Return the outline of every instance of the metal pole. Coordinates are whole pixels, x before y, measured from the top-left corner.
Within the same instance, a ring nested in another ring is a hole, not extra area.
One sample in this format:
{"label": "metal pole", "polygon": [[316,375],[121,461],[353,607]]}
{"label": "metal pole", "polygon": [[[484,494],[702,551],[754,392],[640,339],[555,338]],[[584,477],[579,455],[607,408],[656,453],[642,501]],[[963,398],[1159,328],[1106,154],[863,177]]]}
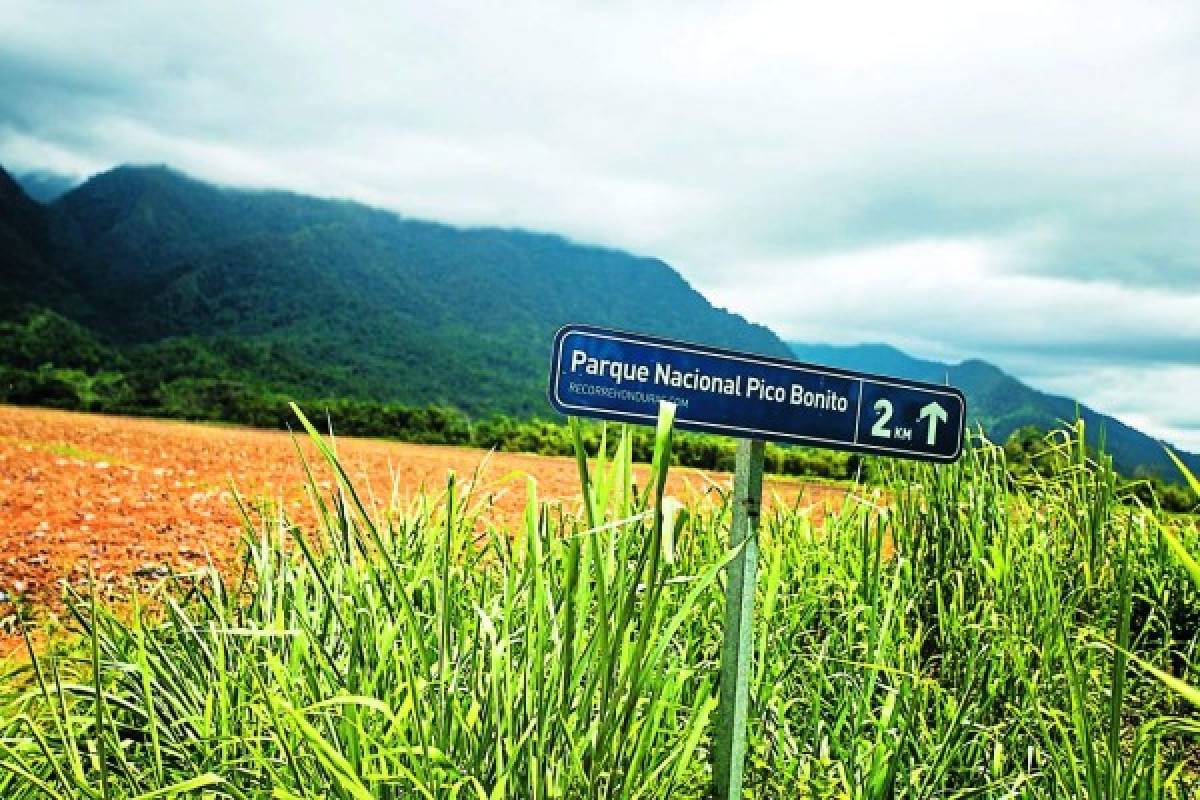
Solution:
{"label": "metal pole", "polygon": [[757,536],[761,505],[765,445],[763,441],[739,439],[737,445],[734,484],[734,502],[730,541],[731,547],[745,546],[728,565],[727,578],[724,640],[722,645],[719,702],[714,740],[714,765],[715,797],[719,800],[741,800],[746,747],[750,673],[752,657],[753,610],[758,554]]}

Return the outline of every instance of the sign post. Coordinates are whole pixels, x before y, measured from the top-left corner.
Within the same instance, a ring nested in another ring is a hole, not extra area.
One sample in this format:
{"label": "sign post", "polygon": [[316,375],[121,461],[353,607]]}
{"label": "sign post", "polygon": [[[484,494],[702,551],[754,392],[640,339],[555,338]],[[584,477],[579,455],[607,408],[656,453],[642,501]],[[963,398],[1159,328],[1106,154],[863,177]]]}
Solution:
{"label": "sign post", "polygon": [[722,646],[717,723],[714,738],[713,768],[717,799],[740,798],[746,745],[750,671],[752,663],[753,611],[758,555],[757,529],[760,516],[765,445],[762,440],[740,439],[738,443],[734,478],[733,513],[730,540],[731,548],[743,548],[727,566],[727,580],[724,637]]}
{"label": "sign post", "polygon": [[654,425],[661,400],[676,403],[676,427],[738,437],[730,546],[741,549],[728,565],[725,624],[713,758],[717,800],[740,800],[747,740],[753,620],[765,442],[771,441],[947,463],[959,458],[963,445],[966,411],[963,393],[951,387],[856,372],[583,325],[567,325],[555,335],[548,395],[551,406],[564,414]]}

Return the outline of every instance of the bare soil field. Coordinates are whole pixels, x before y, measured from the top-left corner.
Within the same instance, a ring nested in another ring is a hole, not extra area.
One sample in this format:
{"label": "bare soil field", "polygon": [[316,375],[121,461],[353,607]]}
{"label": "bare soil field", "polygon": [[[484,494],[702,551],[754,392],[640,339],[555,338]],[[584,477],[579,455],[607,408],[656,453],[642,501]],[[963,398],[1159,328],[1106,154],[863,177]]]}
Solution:
{"label": "bare soil field", "polygon": [[[61,579],[83,588],[91,571],[102,591],[119,594],[137,574],[163,568],[186,569],[206,564],[210,558],[225,569],[232,566],[243,524],[234,502],[234,489],[251,505],[265,501],[285,505],[291,518],[303,525],[314,522],[297,443],[308,456],[322,489],[334,486],[309,441],[281,432],[0,406],[0,601],[0,618],[12,615],[11,599],[20,596],[35,606],[55,607],[62,590]],[[539,496],[576,507],[580,499],[574,459],[361,439],[339,438],[336,445],[344,466],[358,487],[385,501],[395,493],[405,503],[424,489],[435,495],[443,490],[450,469],[466,480],[487,460],[474,498],[493,504],[491,514],[500,524],[515,523],[526,502],[526,475],[536,478]],[[838,501],[843,492],[832,487],[781,479],[769,481],[767,495],[807,505]],[[668,491],[685,501],[714,486],[729,487],[730,475],[676,468]],[[17,643],[0,635],[0,656]]]}

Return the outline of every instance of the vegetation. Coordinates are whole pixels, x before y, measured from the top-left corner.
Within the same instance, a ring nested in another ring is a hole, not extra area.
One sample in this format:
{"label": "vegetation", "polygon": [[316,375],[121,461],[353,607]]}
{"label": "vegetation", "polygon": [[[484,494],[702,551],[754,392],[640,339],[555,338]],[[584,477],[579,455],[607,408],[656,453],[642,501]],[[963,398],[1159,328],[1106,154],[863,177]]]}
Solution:
{"label": "vegetation", "polygon": [[[323,523],[319,531],[300,531],[272,508],[247,513],[244,572],[225,577],[210,569],[163,578],[121,615],[90,597],[71,598],[79,639],[55,642],[0,683],[0,797],[25,797],[700,798],[707,792],[723,597],[720,585],[731,509],[720,492],[688,499],[683,511],[662,496],[672,439],[668,414],[655,435],[653,467],[645,485],[634,486],[630,431],[588,460],[577,428],[584,501],[581,510],[540,503],[531,479],[523,527],[499,530],[488,515],[482,475],[448,480],[444,494],[401,507],[349,482],[328,445],[318,445],[337,486],[329,497],[310,487]],[[978,445],[957,466],[883,465],[883,493],[864,486],[817,524],[809,513],[774,506],[762,524],[747,790],[753,797],[874,798],[988,797],[1181,798],[1195,796],[1198,725],[1183,698],[1148,670],[1195,684],[1200,593],[1172,549],[1197,552],[1200,532],[1194,524],[1122,504],[1109,457],[1089,455],[1079,430],[1054,436],[1045,469],[1014,483],[1002,448]]]}
{"label": "vegetation", "polygon": [[[1029,484],[1048,478],[1062,469],[1062,449],[1055,440],[1062,434],[1049,434],[1033,426],[1026,426],[1014,432],[1004,444],[1005,458],[1011,472],[1016,480]],[[1118,480],[1118,493],[1126,501],[1148,506],[1156,506],[1169,512],[1194,512],[1200,509],[1200,498],[1193,485],[1167,482],[1157,473],[1130,478],[1123,476]],[[1090,458],[1099,458],[1101,454],[1089,446],[1088,453]],[[1086,431],[1086,422],[1080,420],[1076,424]],[[1184,465],[1176,458],[1176,463],[1188,474]],[[1173,453],[1166,451],[1171,458],[1175,458]]]}

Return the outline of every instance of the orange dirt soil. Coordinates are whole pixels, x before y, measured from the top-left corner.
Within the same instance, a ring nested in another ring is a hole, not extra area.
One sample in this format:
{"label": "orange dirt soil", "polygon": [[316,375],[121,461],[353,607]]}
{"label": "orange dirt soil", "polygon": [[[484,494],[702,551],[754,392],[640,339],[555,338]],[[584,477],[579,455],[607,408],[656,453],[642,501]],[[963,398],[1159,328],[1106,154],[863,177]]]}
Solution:
{"label": "orange dirt soil", "polygon": [[[232,487],[251,505],[263,500],[286,504],[290,518],[303,525],[314,522],[296,441],[300,441],[323,490],[334,485],[310,443],[281,432],[0,406],[0,599],[0,658],[20,645],[12,633],[13,597],[22,596],[35,607],[53,607],[61,594],[60,579],[84,588],[90,569],[103,590],[120,595],[136,571],[169,565],[178,570],[205,565],[210,557],[223,569],[232,566],[243,524],[233,501]],[[396,485],[401,501],[408,501],[424,487],[435,495],[443,489],[450,469],[466,480],[487,459],[475,497],[491,497],[497,519],[515,524],[526,502],[526,475],[535,476],[540,498],[562,502],[573,511],[579,504],[578,479],[574,459],[523,454],[495,453],[466,448],[406,444],[376,440],[339,438],[336,446],[344,467],[362,493],[386,500]],[[836,488],[786,480],[770,480],[766,494],[806,505],[838,501],[844,493]],[[712,486],[729,487],[730,475],[675,468],[668,491],[685,501]]]}

